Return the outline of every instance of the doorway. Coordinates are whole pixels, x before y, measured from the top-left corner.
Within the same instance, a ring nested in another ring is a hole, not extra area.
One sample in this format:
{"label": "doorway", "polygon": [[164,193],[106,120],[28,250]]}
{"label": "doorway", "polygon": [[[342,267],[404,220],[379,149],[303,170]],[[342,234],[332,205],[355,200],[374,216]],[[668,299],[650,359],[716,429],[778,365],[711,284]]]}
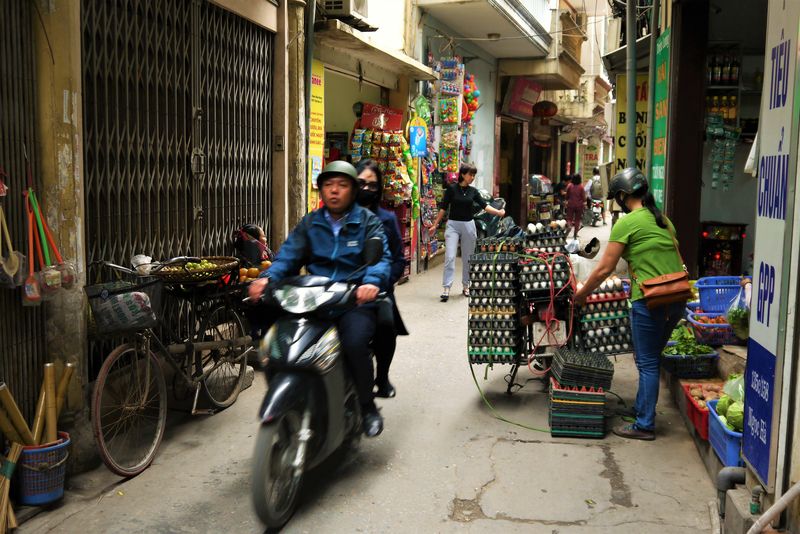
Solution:
{"label": "doorway", "polygon": [[527,199],[523,194],[524,172],[527,168],[527,162],[525,157],[527,129],[527,124],[511,119],[500,117],[500,124],[499,148],[498,153],[499,168],[496,182],[499,192],[499,196],[505,199],[507,216],[512,217],[519,225],[527,220]]}

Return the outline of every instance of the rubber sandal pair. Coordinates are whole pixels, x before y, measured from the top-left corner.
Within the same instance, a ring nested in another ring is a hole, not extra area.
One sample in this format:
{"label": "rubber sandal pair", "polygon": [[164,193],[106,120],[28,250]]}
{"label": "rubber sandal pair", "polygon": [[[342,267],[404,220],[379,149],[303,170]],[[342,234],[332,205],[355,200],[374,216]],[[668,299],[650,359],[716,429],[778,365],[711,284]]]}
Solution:
{"label": "rubber sandal pair", "polygon": [[449,288],[445,288],[440,296],[441,303],[442,302],[447,302],[449,298]]}

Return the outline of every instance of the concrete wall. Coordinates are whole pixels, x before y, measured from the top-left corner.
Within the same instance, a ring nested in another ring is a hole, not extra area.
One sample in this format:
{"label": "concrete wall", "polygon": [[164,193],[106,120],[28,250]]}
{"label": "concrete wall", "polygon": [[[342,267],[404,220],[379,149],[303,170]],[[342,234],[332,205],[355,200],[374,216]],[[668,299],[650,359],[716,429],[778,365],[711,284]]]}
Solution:
{"label": "concrete wall", "polygon": [[331,70],[325,69],[325,132],[348,132],[352,130],[356,118],[352,109],[355,102],[365,102],[377,104],[381,104],[381,89],[374,85],[364,82],[360,88],[358,80]]}

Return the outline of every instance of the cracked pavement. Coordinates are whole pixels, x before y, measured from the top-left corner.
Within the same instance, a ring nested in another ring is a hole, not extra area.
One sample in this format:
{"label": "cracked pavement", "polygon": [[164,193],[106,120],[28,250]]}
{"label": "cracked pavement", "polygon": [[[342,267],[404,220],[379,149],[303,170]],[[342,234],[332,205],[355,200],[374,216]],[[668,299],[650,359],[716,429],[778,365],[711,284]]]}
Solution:
{"label": "cracked pavement", "polygon": [[[708,503],[717,495],[673,402],[663,388],[658,406],[657,439],[653,442],[628,441],[609,434],[604,440],[553,438],[548,433],[529,430],[497,420],[487,410],[475,386],[466,359],[466,300],[456,291],[447,304],[438,302],[441,266],[398,288],[399,304],[412,336],[400,339],[391,375],[399,396],[379,402],[386,420],[386,431],[376,439],[362,440],[358,449],[333,459],[308,476],[300,509],[284,531],[292,533],[343,532],[494,532],[560,534],[710,532]],[[68,532],[161,533],[264,532],[250,506],[249,481],[250,456],[255,439],[257,410],[265,388],[262,377],[257,375],[254,386],[244,392],[233,407],[212,417],[173,417],[154,465],[134,480],[121,481],[102,467],[69,481],[67,497],[61,505],[30,520],[18,530],[22,533]],[[499,413],[510,420],[547,431],[547,394],[541,381],[529,381],[529,371],[522,370],[517,380],[525,386],[511,397],[505,394],[507,366],[496,366],[484,381],[484,368],[476,368],[477,381]],[[635,394],[637,374],[630,356],[617,357],[613,390],[630,404]],[[603,233],[602,228],[581,233]]]}

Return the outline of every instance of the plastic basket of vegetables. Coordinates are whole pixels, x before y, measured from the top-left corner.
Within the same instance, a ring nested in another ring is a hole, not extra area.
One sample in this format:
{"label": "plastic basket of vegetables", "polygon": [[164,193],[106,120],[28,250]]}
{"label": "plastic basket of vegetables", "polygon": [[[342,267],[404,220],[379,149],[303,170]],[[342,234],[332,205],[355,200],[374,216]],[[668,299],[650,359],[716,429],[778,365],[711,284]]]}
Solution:
{"label": "plastic basket of vegetables", "polygon": [[683,384],[684,393],[687,400],[687,418],[691,421],[697,432],[698,436],[704,440],[708,440],[709,426],[709,412],[707,403],[720,397],[722,389],[722,383],[688,384]]}
{"label": "plastic basket of vegetables", "polygon": [[[725,466],[743,466],[744,464],[740,457],[744,411],[744,404],[740,401],[734,401],[724,394],[720,399],[708,402],[710,415],[709,422],[709,440],[715,452]],[[718,407],[723,414],[716,412]]]}
{"label": "plastic basket of vegetables", "polygon": [[744,342],[737,337],[732,326],[727,321],[725,313],[690,313],[687,318],[693,329],[698,342],[704,344],[712,346],[731,345],[739,345]]}
{"label": "plastic basket of vegetables", "polygon": [[690,329],[684,326],[680,326],[673,331],[671,338],[674,343],[666,347],[662,354],[662,367],[678,378],[709,378],[717,375],[717,366],[718,354],[710,347],[699,343]]}

